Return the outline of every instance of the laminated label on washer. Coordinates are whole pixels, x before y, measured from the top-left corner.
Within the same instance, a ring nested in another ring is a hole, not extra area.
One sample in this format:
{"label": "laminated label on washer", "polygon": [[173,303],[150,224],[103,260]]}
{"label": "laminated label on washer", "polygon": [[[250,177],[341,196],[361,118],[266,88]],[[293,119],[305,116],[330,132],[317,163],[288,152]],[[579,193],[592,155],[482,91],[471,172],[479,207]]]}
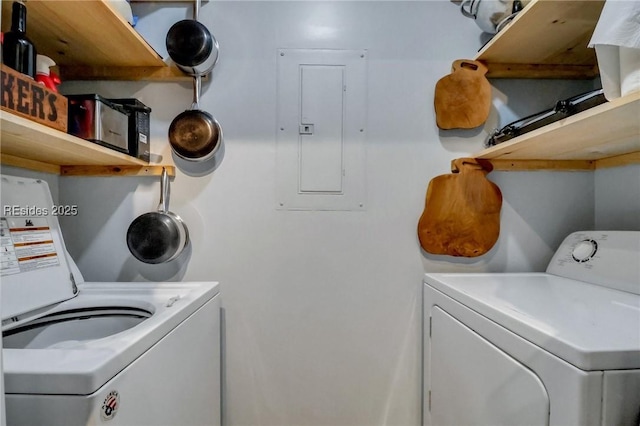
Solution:
{"label": "laminated label on washer", "polygon": [[2,260],[0,274],[1,278],[2,296],[0,303],[0,310],[3,328],[19,321],[25,321],[32,312],[74,297],[77,291],[72,279],[66,256],[66,251],[58,219],[53,212],[54,203],[47,183],[42,180],[0,175],[1,210],[0,225]]}
{"label": "laminated label on washer", "polygon": [[1,275],[4,276],[59,265],[59,258],[54,243],[50,226],[46,217],[24,218],[4,218],[0,218],[1,226],[2,261],[1,268]]}

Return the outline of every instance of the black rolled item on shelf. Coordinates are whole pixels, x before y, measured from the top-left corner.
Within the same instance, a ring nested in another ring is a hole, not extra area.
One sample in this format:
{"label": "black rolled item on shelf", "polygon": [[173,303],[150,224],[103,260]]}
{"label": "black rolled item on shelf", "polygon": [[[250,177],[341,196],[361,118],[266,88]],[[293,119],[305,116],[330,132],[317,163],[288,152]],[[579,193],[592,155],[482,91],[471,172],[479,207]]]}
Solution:
{"label": "black rolled item on shelf", "polygon": [[496,129],[489,135],[485,141],[485,147],[490,147],[504,142],[539,128],[599,105],[607,102],[602,89],[597,89],[566,99],[558,101],[553,108],[525,117],[508,124],[500,129]]}

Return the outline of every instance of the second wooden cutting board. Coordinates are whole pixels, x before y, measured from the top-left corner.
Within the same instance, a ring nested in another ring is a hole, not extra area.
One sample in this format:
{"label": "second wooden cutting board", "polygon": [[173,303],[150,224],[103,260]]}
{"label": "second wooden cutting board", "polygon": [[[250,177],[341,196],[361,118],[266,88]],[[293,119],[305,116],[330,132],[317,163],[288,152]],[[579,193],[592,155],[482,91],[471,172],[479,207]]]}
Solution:
{"label": "second wooden cutting board", "polygon": [[462,158],[454,161],[458,173],[437,176],[430,181],[427,191],[424,211],[420,217],[417,230],[420,243],[424,250],[433,254],[468,257],[475,257],[485,254],[493,247],[499,236],[502,195],[499,187],[485,177],[491,170],[491,164],[481,164],[478,160],[471,158]]}

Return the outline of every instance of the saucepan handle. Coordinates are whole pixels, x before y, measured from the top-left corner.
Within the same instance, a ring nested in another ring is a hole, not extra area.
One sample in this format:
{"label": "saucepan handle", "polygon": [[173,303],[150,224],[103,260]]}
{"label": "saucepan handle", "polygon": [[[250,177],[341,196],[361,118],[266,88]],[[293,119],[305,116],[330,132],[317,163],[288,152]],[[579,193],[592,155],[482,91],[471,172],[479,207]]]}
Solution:
{"label": "saucepan handle", "polygon": [[165,167],[163,168],[161,176],[160,197],[158,208],[158,212],[163,213],[167,213],[169,210],[170,191],[168,174]]}

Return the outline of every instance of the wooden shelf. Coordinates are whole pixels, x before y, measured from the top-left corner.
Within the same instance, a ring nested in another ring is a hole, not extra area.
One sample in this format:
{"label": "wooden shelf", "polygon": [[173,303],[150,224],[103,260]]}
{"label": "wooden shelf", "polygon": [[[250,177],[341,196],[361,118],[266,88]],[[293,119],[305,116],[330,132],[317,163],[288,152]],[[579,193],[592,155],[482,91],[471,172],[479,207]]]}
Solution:
{"label": "wooden shelf", "polygon": [[489,67],[488,78],[592,78],[598,75],[595,51],[587,46],[605,2],[604,0],[573,0],[569,1],[547,0],[532,0],[512,21],[481,49],[474,59],[481,61]]}
{"label": "wooden shelf", "polygon": [[[605,0],[531,0],[522,12],[481,49],[474,59],[484,62],[490,71],[486,75],[491,78],[557,78],[564,79],[595,78],[598,74],[595,50],[587,47],[604,5]],[[475,154],[476,158],[491,161],[494,170],[591,170],[603,167],[613,167],[631,164],[640,164],[640,93],[634,93],[571,116]]]}
{"label": "wooden shelf", "polygon": [[[27,33],[39,52],[52,58],[56,63],[63,80],[184,80],[191,79],[176,68],[165,63],[161,57],[106,0],[86,0],[82,1],[64,0],[28,0],[27,4]],[[39,124],[2,110],[0,114],[1,142],[0,156],[2,164],[44,172],[64,175],[119,176],[160,176],[163,166],[149,164],[143,161]],[[2,30],[7,31],[10,27],[13,1],[2,0]],[[170,175],[175,176],[175,166],[166,166]]]}
{"label": "wooden shelf", "polygon": [[[151,176],[160,175],[163,166],[151,165],[143,161],[125,154],[112,150],[4,111],[0,113],[1,141],[1,160],[3,164],[49,173],[68,175],[118,176],[133,175],[138,176],[147,175]],[[170,175],[175,175],[175,168],[171,166],[166,166]]]}
{"label": "wooden shelf", "polygon": [[601,167],[611,167],[629,164],[640,164],[640,91],[595,107],[528,133],[475,154],[476,158],[490,160],[496,170],[568,169],[573,170],[591,169]]}
{"label": "wooden shelf", "polygon": [[[52,58],[58,66],[63,80],[105,79],[158,80],[174,80],[191,78],[181,73],[177,68],[168,65],[163,59],[136,31],[131,25],[116,12],[107,0],[86,0],[82,1],[64,0],[29,0],[27,4],[27,33],[39,52]],[[7,32],[10,27],[12,0],[2,0],[2,29]]]}
{"label": "wooden shelf", "polygon": [[[81,80],[85,80],[138,81],[191,81],[194,77],[187,75],[173,65],[160,67],[153,66],[145,67],[140,66],[136,67],[108,66],[75,66],[66,66],[61,69],[61,79],[64,81]],[[202,81],[207,81],[209,76],[204,76]]]}

